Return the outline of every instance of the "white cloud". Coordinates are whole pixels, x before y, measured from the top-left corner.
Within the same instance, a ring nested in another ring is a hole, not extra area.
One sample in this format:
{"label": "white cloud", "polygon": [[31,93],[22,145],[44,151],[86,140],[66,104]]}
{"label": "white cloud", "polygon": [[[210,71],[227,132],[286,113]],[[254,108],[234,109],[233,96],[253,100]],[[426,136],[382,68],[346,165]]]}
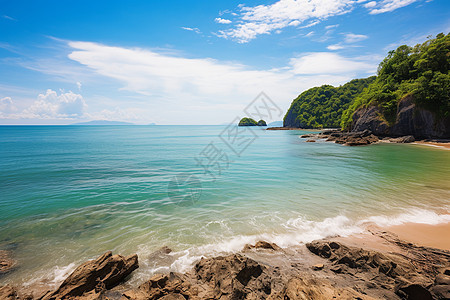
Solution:
{"label": "white cloud", "polygon": [[185,27],[181,27],[183,30],[192,31],[198,34],[202,33],[201,32],[198,28]]}
{"label": "white cloud", "polygon": [[[87,42],[70,42],[69,46],[74,49],[69,58],[83,65],[99,75],[119,81],[119,90],[136,93],[144,100],[139,104],[142,108],[141,112],[145,110],[149,118],[157,117],[153,121],[162,124],[178,120],[179,124],[215,124],[232,120],[255,96],[264,90],[282,109],[287,109],[292,99],[303,90],[322,84],[341,84],[353,78],[365,75],[371,70],[376,71],[376,65],[370,65],[362,60],[356,60],[319,53],[319,55],[313,53],[291,60],[290,64],[277,69],[258,70],[241,64],[218,61],[210,58],[188,58],[137,48],[122,48]],[[321,64],[325,57],[325,65],[313,72],[309,66]],[[219,118],[217,112],[220,106]]]}
{"label": "white cloud", "polygon": [[345,40],[344,38],[345,43],[355,43],[361,41],[362,41],[368,38],[368,36],[359,34],[358,34],[349,33],[345,35]]}
{"label": "white cloud", "polygon": [[[308,28],[316,25],[320,23],[320,21],[313,21],[306,25],[301,27],[302,28]],[[293,22],[295,22],[294,20]]]}
{"label": "white cloud", "polygon": [[372,8],[376,6],[377,4],[377,2],[376,1],[372,1],[370,2],[369,2],[365,4],[364,3],[364,7],[368,8]]}
{"label": "white cloud", "polygon": [[312,31],[308,33],[304,36],[306,37],[310,37],[314,35],[314,31]]}
{"label": "white cloud", "polygon": [[39,94],[37,100],[28,108],[23,111],[21,115],[24,118],[49,119],[71,119],[80,118],[84,113],[87,106],[84,99],[80,94],[76,94],[70,91],[67,93],[61,93],[60,95],[55,91],[48,89],[45,94]]}
{"label": "white cloud", "polygon": [[295,74],[311,75],[312,74],[338,74],[355,72],[357,71],[367,73],[374,73],[376,70],[376,65],[368,61],[351,59],[343,57],[335,53],[325,52],[319,52],[317,53],[312,53],[291,59],[290,63]]}
{"label": "white cloud", "polygon": [[335,50],[340,50],[346,48],[340,44],[333,44],[335,45],[331,45],[327,46],[327,49],[334,51]]}
{"label": "white cloud", "polygon": [[11,97],[5,97],[0,99],[0,116],[6,115],[11,113],[17,110]]}
{"label": "white cloud", "polygon": [[326,30],[333,29],[333,28],[337,28],[339,25],[340,24],[336,24],[334,25],[329,25],[325,27]]}
{"label": "white cloud", "polygon": [[370,9],[370,14],[377,14],[394,11],[395,10],[409,5],[413,3],[419,1],[417,0],[384,0],[378,3],[378,7],[371,10]]}
{"label": "white cloud", "polygon": [[215,18],[215,22],[217,23],[224,24],[228,24],[232,23],[232,21],[228,19],[219,18]]}
{"label": "white cloud", "polygon": [[313,25],[329,17],[349,12],[352,8],[354,0],[280,0],[271,5],[260,5],[252,7],[240,6],[240,18],[242,23],[238,24],[233,28],[228,30],[220,31],[219,36],[233,39],[241,43],[247,42],[253,39],[258,35],[265,34],[269,34],[274,31],[290,26],[297,26],[301,23],[310,20]]}
{"label": "white cloud", "polygon": [[81,90],[82,84],[81,82],[76,82],[76,83],[78,90]]}

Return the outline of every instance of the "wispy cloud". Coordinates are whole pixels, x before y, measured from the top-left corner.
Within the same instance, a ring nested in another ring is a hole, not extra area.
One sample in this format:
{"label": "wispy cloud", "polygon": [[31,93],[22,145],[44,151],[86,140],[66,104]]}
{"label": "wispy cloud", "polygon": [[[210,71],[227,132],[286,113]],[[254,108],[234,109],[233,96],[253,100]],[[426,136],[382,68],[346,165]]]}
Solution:
{"label": "wispy cloud", "polygon": [[181,27],[181,29],[194,32],[198,34],[201,34],[201,31],[197,28],[185,27]]}
{"label": "wispy cloud", "polygon": [[345,35],[344,43],[354,43],[362,41],[368,38],[368,36],[366,35],[350,33],[349,33]]}
{"label": "wispy cloud", "polygon": [[339,24],[335,24],[333,25],[329,25],[325,27],[326,30],[330,30],[331,29],[336,28],[340,25]]}
{"label": "wispy cloud", "polygon": [[373,1],[366,4],[367,6],[370,10],[370,14],[377,14],[389,12],[396,10],[396,9],[404,7],[416,2],[420,0],[384,0],[374,4],[372,3],[376,1]]}
{"label": "wispy cloud", "polygon": [[355,45],[350,45],[358,42],[368,39],[368,36],[366,35],[350,33],[346,33],[343,41],[339,43],[327,46],[327,49],[330,50],[334,51],[336,50],[340,50],[351,47],[358,47]]}
{"label": "wispy cloud", "polygon": [[1,16],[5,19],[13,21],[17,21],[18,20],[12,17],[7,15],[6,15]]}

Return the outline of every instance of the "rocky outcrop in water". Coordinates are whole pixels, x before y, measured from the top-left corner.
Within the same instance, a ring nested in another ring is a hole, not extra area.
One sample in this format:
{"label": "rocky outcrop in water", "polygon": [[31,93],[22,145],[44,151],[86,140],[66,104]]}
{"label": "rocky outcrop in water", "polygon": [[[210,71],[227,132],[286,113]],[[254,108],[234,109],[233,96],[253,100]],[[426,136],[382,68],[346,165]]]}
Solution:
{"label": "rocky outcrop in water", "polygon": [[126,257],[119,255],[114,255],[109,251],[104,254],[95,260],[89,261],[81,265],[74,270],[55,291],[48,293],[42,297],[42,300],[73,299],[83,299],[87,300],[94,299],[104,299],[103,292],[112,288],[123,282],[134,270],[138,268],[138,258],[136,254]]}
{"label": "rocky outcrop in water", "polygon": [[16,267],[17,263],[12,257],[12,252],[5,250],[0,250],[0,279],[2,275],[7,273],[11,271]]}
{"label": "rocky outcrop in water", "polygon": [[263,120],[259,120],[257,123],[258,126],[267,126],[266,122]]}
{"label": "rocky outcrop in water", "polygon": [[367,130],[378,136],[391,136],[396,137],[410,135],[416,138],[450,138],[450,117],[443,118],[439,118],[431,112],[425,109],[417,107],[413,100],[413,96],[407,96],[398,103],[397,112],[394,125],[390,126],[382,117],[381,110],[376,106],[363,107],[359,109],[354,113],[351,127],[351,131],[357,132]]}
{"label": "rocky outcrop in water", "polygon": [[379,140],[379,138],[371,133],[368,129],[361,132],[343,132],[339,130],[327,130],[317,134],[312,134],[302,135],[301,138],[308,138],[307,142],[314,142],[318,139],[325,139],[325,140],[348,146],[353,146],[368,145],[373,143],[377,143]]}

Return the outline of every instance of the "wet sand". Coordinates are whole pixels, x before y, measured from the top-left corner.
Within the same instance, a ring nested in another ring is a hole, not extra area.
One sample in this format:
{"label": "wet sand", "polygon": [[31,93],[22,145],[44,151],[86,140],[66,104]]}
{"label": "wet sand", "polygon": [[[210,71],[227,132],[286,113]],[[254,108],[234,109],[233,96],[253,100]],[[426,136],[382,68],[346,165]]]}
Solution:
{"label": "wet sand", "polygon": [[450,142],[432,142],[422,141],[419,141],[412,143],[415,144],[427,146],[439,148],[447,150],[450,150]]}
{"label": "wet sand", "polygon": [[418,245],[441,249],[450,251],[450,222],[443,224],[433,225],[414,223],[407,223],[400,225],[388,227],[385,229],[395,234],[401,239]]}

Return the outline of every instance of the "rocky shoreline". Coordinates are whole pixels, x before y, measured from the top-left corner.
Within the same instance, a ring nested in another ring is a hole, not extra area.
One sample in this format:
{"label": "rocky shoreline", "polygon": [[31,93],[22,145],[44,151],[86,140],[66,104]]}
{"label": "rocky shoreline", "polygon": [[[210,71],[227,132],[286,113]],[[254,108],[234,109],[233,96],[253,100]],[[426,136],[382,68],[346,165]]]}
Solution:
{"label": "rocky shoreline", "polygon": [[[247,245],[238,253],[202,259],[196,263],[190,271],[183,273],[156,274],[138,287],[130,287],[126,282],[134,270],[139,267],[137,254],[125,257],[108,252],[96,259],[82,264],[71,273],[57,289],[39,294],[27,293],[10,286],[0,287],[0,299],[16,300],[33,299],[47,300],[66,299],[100,300],[155,299],[345,299],[448,299],[450,295],[450,251],[418,246],[401,240],[393,234],[377,229],[371,229],[364,238],[365,243],[353,243],[347,239],[338,237],[314,241],[308,244],[287,248],[281,248],[275,244],[261,241],[253,245]],[[171,250],[166,247],[158,251],[158,255],[170,255]]]}
{"label": "rocky shoreline", "polygon": [[433,143],[438,145],[440,144],[444,145],[449,143],[450,140],[440,139],[436,139],[416,140],[414,136],[410,135],[402,136],[391,137],[387,136],[378,136],[374,134],[370,130],[366,130],[353,132],[345,132],[338,129],[332,129],[330,130],[324,130],[319,133],[309,134],[302,135],[301,138],[307,138],[306,142],[314,142],[318,140],[324,140],[328,142],[333,142],[344,145],[349,146],[356,146],[373,144],[378,143]]}

